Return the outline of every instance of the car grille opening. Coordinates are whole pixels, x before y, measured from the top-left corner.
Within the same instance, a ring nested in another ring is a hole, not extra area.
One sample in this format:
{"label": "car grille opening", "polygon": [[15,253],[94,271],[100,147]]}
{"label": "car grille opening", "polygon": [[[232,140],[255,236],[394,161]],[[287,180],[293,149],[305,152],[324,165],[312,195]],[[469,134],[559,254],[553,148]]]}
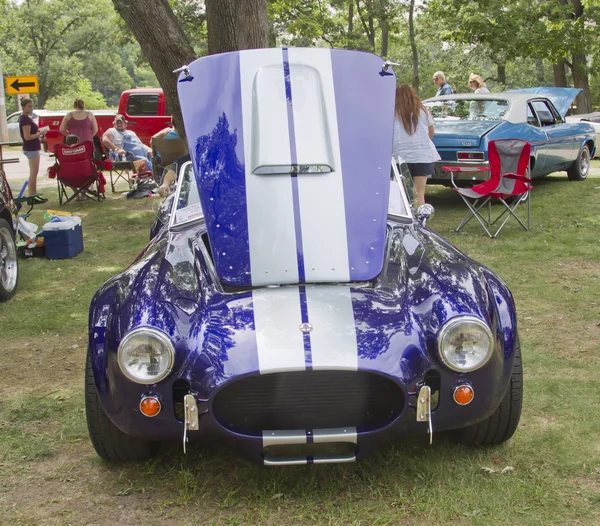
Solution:
{"label": "car grille opening", "polygon": [[259,434],[264,430],[318,429],[352,426],[362,430],[378,429],[387,425],[399,416],[404,406],[404,395],[402,389],[390,379],[374,373],[351,371],[301,371],[251,376],[235,381],[224,387],[217,393],[213,403],[213,415],[222,426],[238,433]]}

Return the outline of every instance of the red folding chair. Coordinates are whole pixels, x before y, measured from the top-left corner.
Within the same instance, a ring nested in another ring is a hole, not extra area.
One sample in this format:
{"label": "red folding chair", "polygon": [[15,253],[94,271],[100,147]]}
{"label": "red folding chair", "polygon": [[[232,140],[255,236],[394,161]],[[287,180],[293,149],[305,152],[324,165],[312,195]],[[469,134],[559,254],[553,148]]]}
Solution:
{"label": "red folding chair", "polygon": [[[531,179],[527,175],[529,168],[531,146],[528,142],[517,139],[504,139],[488,142],[488,153],[489,167],[478,166],[468,167],[442,166],[442,170],[450,172],[452,184],[470,210],[455,231],[460,231],[474,216],[490,237],[495,239],[510,218],[514,217],[525,230],[529,230],[531,226],[531,206],[530,193],[533,188]],[[459,188],[454,180],[454,172],[468,172],[471,171],[490,171],[490,179],[470,188]],[[527,202],[527,215],[526,224],[516,215],[516,210],[519,205]],[[502,212],[492,220],[492,201],[497,201],[503,205]],[[504,217],[506,216],[496,231],[492,233],[490,228]],[[482,215],[480,210],[487,205],[488,212],[487,218]]]}
{"label": "red folding chair", "polygon": [[[68,203],[79,195],[88,197],[93,200],[99,201],[104,198],[106,180],[99,168],[108,169],[102,161],[94,161],[94,146],[92,142],[83,142],[74,145],[56,144],[55,149],[55,155],[57,162],[49,174],[52,177],[54,171],[57,180],[59,196],[59,201],[61,205]],[[71,197],[67,194],[72,191]]]}

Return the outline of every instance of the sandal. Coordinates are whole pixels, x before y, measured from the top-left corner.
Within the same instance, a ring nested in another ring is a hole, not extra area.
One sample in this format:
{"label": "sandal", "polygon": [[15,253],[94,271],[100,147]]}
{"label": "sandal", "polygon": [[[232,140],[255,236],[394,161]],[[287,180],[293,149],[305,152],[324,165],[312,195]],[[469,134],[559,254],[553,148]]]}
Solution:
{"label": "sandal", "polygon": [[29,196],[28,199],[28,203],[29,201],[33,204],[42,204],[48,202],[48,199],[44,198],[39,194],[34,194],[33,196]]}

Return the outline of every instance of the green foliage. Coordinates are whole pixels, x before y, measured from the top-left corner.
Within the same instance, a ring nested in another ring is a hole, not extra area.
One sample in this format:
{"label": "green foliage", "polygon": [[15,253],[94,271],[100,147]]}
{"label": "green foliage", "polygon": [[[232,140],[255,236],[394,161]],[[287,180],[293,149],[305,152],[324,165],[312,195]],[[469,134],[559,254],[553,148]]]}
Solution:
{"label": "green foliage", "polygon": [[107,104],[102,94],[93,90],[90,80],[84,78],[78,80],[71,90],[64,92],[60,95],[52,98],[48,100],[45,107],[50,110],[60,110],[72,108],[75,99],[79,98],[84,101],[86,109],[90,110],[107,109]]}

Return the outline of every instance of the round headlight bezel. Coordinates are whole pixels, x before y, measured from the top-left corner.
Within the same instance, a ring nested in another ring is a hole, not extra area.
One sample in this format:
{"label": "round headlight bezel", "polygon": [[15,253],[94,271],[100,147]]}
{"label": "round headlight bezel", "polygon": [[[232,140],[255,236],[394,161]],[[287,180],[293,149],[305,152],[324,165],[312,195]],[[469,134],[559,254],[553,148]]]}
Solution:
{"label": "round headlight bezel", "polygon": [[[464,373],[472,372],[476,370],[480,369],[486,365],[492,357],[494,349],[494,338],[490,327],[481,319],[473,316],[466,315],[455,317],[446,322],[443,326],[438,335],[438,354],[444,366],[455,372]],[[483,330],[489,339],[489,349],[484,359],[474,366],[463,368],[458,367],[453,363],[449,361],[444,351],[444,340],[451,330],[453,330],[459,325],[467,324],[474,325]]]}
{"label": "round headlight bezel", "polygon": [[[146,327],[139,327],[127,333],[121,341],[118,348],[117,355],[117,360],[119,368],[123,375],[131,381],[138,384],[145,385],[151,385],[162,381],[171,373],[173,366],[175,353],[173,344],[169,337],[161,331],[154,328]],[[168,353],[168,364],[164,371],[160,375],[155,377],[150,380],[139,378],[131,374],[123,362],[124,348],[133,339],[140,336],[149,337],[154,339],[164,346]]]}

